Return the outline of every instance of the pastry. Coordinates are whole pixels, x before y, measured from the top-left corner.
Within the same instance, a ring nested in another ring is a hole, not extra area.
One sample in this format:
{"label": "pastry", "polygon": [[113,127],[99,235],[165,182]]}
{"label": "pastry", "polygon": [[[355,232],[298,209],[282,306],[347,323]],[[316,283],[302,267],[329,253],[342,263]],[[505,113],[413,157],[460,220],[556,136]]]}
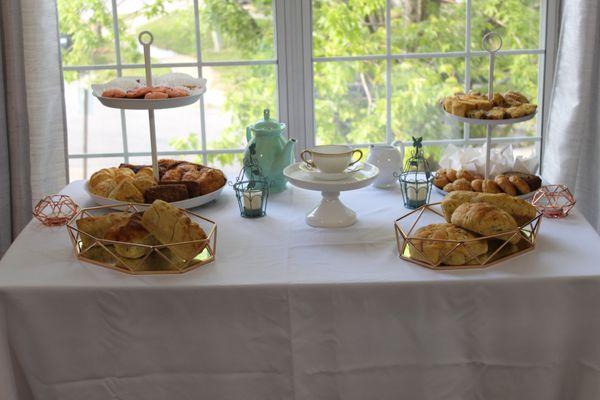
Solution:
{"label": "pastry", "polygon": [[522,225],[528,222],[537,215],[535,207],[527,201],[513,196],[506,193],[493,194],[485,193],[481,193],[471,199],[470,202],[485,202],[494,205],[510,214],[514,218],[518,225]]}
{"label": "pastry", "polygon": [[[483,240],[471,240],[477,238],[477,235],[448,223],[441,224],[433,224],[425,226],[417,230],[414,235],[415,239],[409,240],[409,249],[411,256],[418,260],[425,261],[435,265],[443,264],[448,265],[457,265],[476,264],[482,261],[478,256],[486,254],[488,249],[487,241]],[[437,241],[440,240],[454,240],[459,241],[468,240],[462,246],[456,247],[456,243],[451,242]],[[426,240],[428,239],[438,239],[436,240]]]}
{"label": "pastry", "polygon": [[444,186],[442,190],[448,193],[452,192],[454,190],[453,183],[451,182]]}
{"label": "pastry", "polygon": [[507,172],[504,174],[510,177],[511,176],[517,176],[525,181],[529,186],[529,187],[532,191],[536,190],[540,188],[542,184],[542,181],[540,177],[532,174],[517,172]]}
{"label": "pastry", "polygon": [[157,200],[162,200],[168,202],[174,202],[184,200],[190,198],[186,185],[174,183],[175,184],[164,183],[166,184],[161,183],[161,184],[152,187],[147,190],[144,195],[146,203],[150,204]]}
{"label": "pastry", "polygon": [[112,227],[126,222],[129,218],[129,214],[121,212],[117,213],[111,213],[104,215],[87,217],[76,220],[77,227],[80,231],[80,237],[83,245],[82,250],[93,244],[95,239],[103,239],[107,231]]}
{"label": "pastry", "polygon": [[213,168],[207,168],[200,170],[201,174],[200,178],[201,188],[200,194],[203,195],[214,192],[222,187],[226,184],[226,178],[224,174],[221,170]]}
{"label": "pastry", "polygon": [[[141,222],[144,227],[162,244],[169,244],[203,240],[207,238],[206,234],[199,225],[191,221],[189,217],[182,211],[161,200],[156,200],[143,214]],[[183,261],[188,261],[192,259],[205,248],[206,242],[191,243],[173,246],[169,246],[169,249],[172,253]]]}
{"label": "pastry", "polygon": [[169,97],[167,93],[153,90],[145,94],[144,99],[150,100],[165,99]]}
{"label": "pastry", "polygon": [[526,194],[532,191],[531,190],[531,189],[527,183],[522,179],[519,176],[513,175],[509,177],[509,181],[514,185],[521,194]]}
{"label": "pastry", "polygon": [[451,217],[455,209],[462,204],[470,202],[470,201],[479,194],[471,191],[453,191],[444,197],[441,204],[442,209],[446,220],[449,222],[451,221]]}
{"label": "pastry", "polygon": [[437,187],[441,189],[450,182],[444,173],[443,175],[439,175],[438,173],[434,179],[433,184]]}
{"label": "pastry", "polygon": [[516,196],[517,194],[517,190],[514,185],[510,182],[508,177],[504,175],[498,175],[494,180],[503,192],[512,196]]}
{"label": "pastry", "polygon": [[502,94],[498,93],[494,93],[492,101],[494,107],[506,107],[507,104]]}
{"label": "pastry", "polygon": [[102,97],[117,98],[122,98],[126,97],[126,92],[120,89],[116,88],[111,88],[113,89],[108,89],[103,91],[101,95]]}
{"label": "pastry", "polygon": [[503,96],[506,102],[509,106],[517,106],[525,103],[529,103],[528,99],[523,95],[520,93],[512,91],[507,91]]}
{"label": "pastry", "polygon": [[473,190],[477,192],[481,192],[483,191],[482,187],[483,181],[483,179],[473,179],[475,180],[471,181],[471,186]]}
{"label": "pastry", "polygon": [[134,178],[135,174],[132,169],[126,168],[119,168],[115,171],[115,175],[114,178],[117,184],[118,184],[123,180],[130,178]]}
{"label": "pastry", "polygon": [[139,99],[144,98],[145,95],[150,92],[152,88],[144,86],[145,87],[141,87],[127,91],[127,98],[131,99],[135,98]]}
{"label": "pastry", "polygon": [[495,107],[486,113],[486,115],[487,120],[488,119],[497,120],[504,119],[506,115],[506,112],[504,108],[496,107]]}
{"label": "pastry", "polygon": [[465,179],[470,182],[474,179],[474,175],[468,171],[461,169],[457,171],[457,178],[461,178]]}
{"label": "pastry", "polygon": [[108,179],[110,180],[106,180],[102,181],[94,186],[90,188],[90,192],[98,196],[108,198],[110,193],[114,190],[117,185],[116,181],[113,179]]}
{"label": "pastry", "polygon": [[463,178],[459,178],[453,182],[453,189],[456,191],[471,191],[472,189],[471,185],[469,181]]}
{"label": "pastry", "polygon": [[498,186],[494,180],[488,179],[484,179],[482,185],[482,191],[486,193],[500,193],[501,191],[500,187]]}
{"label": "pastry", "polygon": [[125,179],[120,182],[110,193],[108,197],[109,198],[125,202],[136,203],[144,203],[144,196],[136,187],[133,183],[132,184],[133,179]]}
{"label": "pastry", "polygon": [[451,223],[455,225],[479,234],[484,236],[495,235],[505,232],[512,232],[509,234],[495,237],[501,240],[509,241],[514,244],[518,243],[520,239],[520,235],[516,221],[510,214],[494,205],[483,202],[470,202],[459,205],[452,214],[451,219]]}
{"label": "pastry", "polygon": [[521,104],[521,105],[510,107],[506,109],[506,111],[510,118],[518,118],[523,117],[527,115],[533,114],[536,110],[537,106],[532,104]]}
{"label": "pastry", "polygon": [[[146,245],[153,245],[157,244],[156,240],[144,227],[141,223],[141,213],[130,214],[130,216],[124,224],[116,224],[109,228],[105,234],[104,238],[108,240]],[[114,244],[116,253],[122,256],[135,259],[143,257],[151,250],[148,247],[125,244]]]}
{"label": "pastry", "polygon": [[517,92],[509,91],[504,94],[494,93],[491,102],[487,96],[480,93],[471,91],[469,94],[459,93],[444,98],[442,102],[443,107],[447,112],[461,117],[465,117],[475,119],[494,119],[517,118],[534,113],[536,109],[536,105],[529,103],[526,97]]}
{"label": "pastry", "polygon": [[101,182],[106,180],[110,180],[114,179],[114,172],[107,169],[102,169],[92,174],[92,175],[89,180],[89,187],[92,188]]}
{"label": "pastry", "polygon": [[157,185],[156,181],[155,180],[152,176],[148,176],[147,174],[141,174],[139,173],[134,177],[132,182],[137,189],[143,194],[150,188]]}
{"label": "pastry", "polygon": [[446,171],[446,175],[447,179],[451,182],[454,182],[457,178],[457,171],[453,169],[449,168],[448,168],[444,171]]}
{"label": "pastry", "polygon": [[152,167],[142,167],[137,170],[136,172],[135,170],[133,171],[137,174],[135,175],[145,175],[153,178],[154,176],[153,172]]}

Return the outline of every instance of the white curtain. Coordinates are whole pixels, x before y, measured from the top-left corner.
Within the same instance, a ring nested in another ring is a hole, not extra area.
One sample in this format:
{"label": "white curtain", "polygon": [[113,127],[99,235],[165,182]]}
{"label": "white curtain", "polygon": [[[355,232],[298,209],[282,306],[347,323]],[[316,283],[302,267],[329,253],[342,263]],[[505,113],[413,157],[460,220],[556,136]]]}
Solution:
{"label": "white curtain", "polygon": [[26,0],[0,0],[0,219],[0,257],[31,217],[32,205],[45,195],[55,193],[66,184],[64,105],[61,75],[56,3],[52,1]]}
{"label": "white curtain", "polygon": [[600,118],[600,0],[563,0],[562,5],[562,13],[559,44],[547,133],[545,139],[543,172],[545,178],[551,182],[565,184],[573,191],[577,201],[577,206],[596,229],[600,232],[600,142],[599,138]]}

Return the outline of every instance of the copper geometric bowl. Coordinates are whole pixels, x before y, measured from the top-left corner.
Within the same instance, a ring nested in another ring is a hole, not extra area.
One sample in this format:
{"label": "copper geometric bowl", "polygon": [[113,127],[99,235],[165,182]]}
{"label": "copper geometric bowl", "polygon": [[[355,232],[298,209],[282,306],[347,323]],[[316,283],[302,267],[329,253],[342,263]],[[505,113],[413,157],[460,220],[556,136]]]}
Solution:
{"label": "copper geometric bowl", "polygon": [[[177,274],[184,273],[214,261],[216,252],[217,224],[212,221],[188,210],[182,210],[191,220],[199,225],[207,235],[206,239],[167,244],[168,245],[158,244],[152,245],[122,242],[97,238],[78,229],[76,221],[81,218],[102,215],[115,210],[128,213],[140,212],[149,207],[147,205],[125,203],[121,205],[100,206],[81,209],[79,213],[67,223],[67,229],[74,247],[74,251],[79,260],[133,275],[156,274]],[[116,246],[121,246],[129,251],[133,251],[143,255],[139,258],[132,258],[124,257],[116,251]],[[192,251],[191,255],[186,260],[175,254],[182,249],[189,250],[191,245]]]}
{"label": "copper geometric bowl", "polygon": [[[432,223],[447,223],[439,203],[427,204],[406,214],[395,221],[395,229],[399,256],[403,259],[433,270],[477,269],[487,267],[533,250],[535,246],[536,240],[540,225],[542,214],[538,212],[536,217],[514,230],[466,240],[432,239],[415,238],[412,234],[419,228]],[[414,243],[422,245],[428,243],[442,249],[441,254],[436,261],[430,256],[423,254]],[[488,252],[480,255],[470,253],[469,248],[479,241],[487,241],[488,247]],[[446,265],[443,261],[459,254],[466,259],[463,265]],[[510,243],[512,238],[520,237],[517,244]]]}
{"label": "copper geometric bowl", "polygon": [[43,224],[47,226],[58,226],[65,225],[77,212],[78,206],[68,195],[50,195],[41,199],[34,208],[32,214],[37,219]]}
{"label": "copper geometric bowl", "polygon": [[567,216],[576,203],[575,197],[565,185],[545,185],[536,191],[531,202],[538,210],[542,212],[545,217],[554,218],[562,218]]}

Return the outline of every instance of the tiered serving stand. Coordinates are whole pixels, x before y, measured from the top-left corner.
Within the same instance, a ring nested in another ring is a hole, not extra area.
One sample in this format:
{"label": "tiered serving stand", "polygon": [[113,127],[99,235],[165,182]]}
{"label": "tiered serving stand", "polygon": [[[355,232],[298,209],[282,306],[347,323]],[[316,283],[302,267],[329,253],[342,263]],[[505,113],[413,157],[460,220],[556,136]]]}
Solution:
{"label": "tiered serving stand", "polygon": [[[447,112],[442,105],[441,109],[446,120],[453,123],[457,122],[466,123],[473,125],[484,125],[487,127],[486,140],[485,175],[486,180],[490,178],[491,141],[494,127],[501,125],[507,125],[519,123],[527,121],[535,117],[537,111],[531,114],[518,118],[497,120],[475,119],[457,116]],[[502,39],[500,35],[494,32],[490,32],[484,36],[482,41],[483,47],[489,54],[488,94],[488,100],[492,100],[493,96],[494,78],[494,69],[496,53],[502,48]]]}

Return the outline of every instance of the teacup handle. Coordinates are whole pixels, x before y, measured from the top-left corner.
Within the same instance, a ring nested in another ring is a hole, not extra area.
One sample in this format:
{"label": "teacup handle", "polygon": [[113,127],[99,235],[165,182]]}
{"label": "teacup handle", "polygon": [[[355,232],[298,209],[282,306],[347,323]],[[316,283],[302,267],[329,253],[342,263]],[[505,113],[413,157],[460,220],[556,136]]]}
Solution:
{"label": "teacup handle", "polygon": [[355,164],[361,160],[363,156],[363,152],[359,149],[354,149],[352,153],[352,158],[354,158],[355,153],[358,153],[359,155],[359,157],[348,165],[351,166]]}
{"label": "teacup handle", "polygon": [[[305,150],[300,154],[300,158],[308,165],[314,168],[316,168],[316,165],[313,163],[311,154],[309,150]],[[310,156],[310,159],[307,159],[306,155]]]}

